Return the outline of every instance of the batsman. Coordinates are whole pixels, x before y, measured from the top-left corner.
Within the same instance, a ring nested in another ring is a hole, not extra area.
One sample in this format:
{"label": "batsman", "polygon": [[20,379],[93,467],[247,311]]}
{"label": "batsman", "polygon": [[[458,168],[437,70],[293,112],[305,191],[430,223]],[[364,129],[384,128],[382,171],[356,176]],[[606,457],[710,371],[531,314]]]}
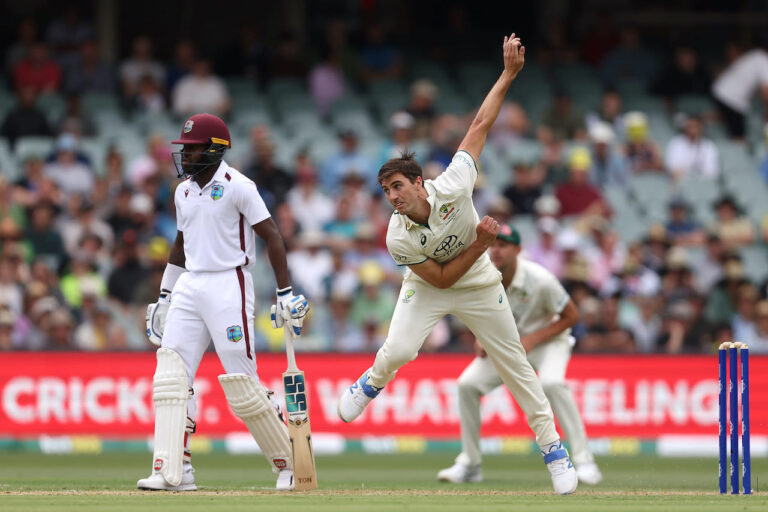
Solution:
{"label": "batsman", "polygon": [[185,179],[176,188],[174,199],[177,221],[177,233],[162,280],[159,300],[147,307],[146,323],[149,340],[159,346],[153,384],[155,415],[154,453],[151,475],[136,482],[140,490],[196,491],[190,448],[190,437],[196,430],[196,405],[193,380],[203,354],[212,341],[225,372],[219,380],[231,409],[245,424],[266,457],[273,472],[277,474],[276,490],[294,490],[294,471],[288,432],[277,403],[259,380],[251,335],[254,313],[254,292],[252,276],[248,270],[256,258],[256,235],[263,239],[278,286],[276,312],[298,337],[309,308],[304,295],[293,295],[287,266],[284,242],[254,183],[223,160],[224,153],[231,147],[230,133],[225,123],[216,116],[204,113],[194,115],[185,122],[180,138],[172,143],[182,145],[181,151],[173,154],[178,176]]}
{"label": "batsman", "polygon": [[377,353],[374,363],[339,399],[338,414],[346,423],[355,420],[395,375],[399,368],[415,358],[427,335],[444,315],[451,314],[457,317],[476,335],[501,379],[514,396],[524,413],[539,445],[556,493],[567,494],[574,492],[579,480],[556,430],[552,411],[541,385],[525,354],[498,270],[494,267],[486,251],[494,242],[499,229],[497,222],[489,217],[480,220],[473,204],[472,195],[478,173],[477,162],[490,129],[497,117],[506,92],[523,66],[525,49],[513,34],[503,40],[504,70],[484,100],[450,164],[442,174],[433,180],[424,180],[421,168],[410,153],[388,161],[379,170],[378,181],[386,197],[395,209],[389,223],[386,240],[389,252],[397,264],[407,268],[386,341]]}

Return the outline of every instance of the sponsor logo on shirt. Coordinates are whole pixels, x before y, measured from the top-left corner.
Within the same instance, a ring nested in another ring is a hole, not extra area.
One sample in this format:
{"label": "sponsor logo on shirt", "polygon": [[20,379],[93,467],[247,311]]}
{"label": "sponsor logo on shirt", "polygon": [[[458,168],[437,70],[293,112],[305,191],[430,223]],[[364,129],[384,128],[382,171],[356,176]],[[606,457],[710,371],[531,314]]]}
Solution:
{"label": "sponsor logo on shirt", "polygon": [[464,246],[464,242],[458,241],[457,235],[449,235],[443,239],[434,251],[433,256],[440,258],[450,256],[455,250],[459,249]]}
{"label": "sponsor logo on shirt", "polygon": [[218,185],[213,185],[211,192],[211,196],[214,201],[221,199],[223,195],[224,189],[225,188],[221,185],[216,184]]}
{"label": "sponsor logo on shirt", "polygon": [[239,341],[243,338],[242,330],[241,326],[237,325],[238,326],[231,326],[226,329],[227,335],[227,339],[232,342],[235,343]]}
{"label": "sponsor logo on shirt", "polygon": [[403,263],[407,261],[407,257],[403,255],[395,254],[393,254],[394,257],[396,261]]}
{"label": "sponsor logo on shirt", "polygon": [[451,222],[455,218],[458,213],[458,211],[455,206],[451,203],[447,203],[439,207],[439,213],[442,220],[447,223]]}
{"label": "sponsor logo on shirt", "polygon": [[420,241],[420,242],[423,247],[426,243],[426,236],[425,234],[421,234]]}

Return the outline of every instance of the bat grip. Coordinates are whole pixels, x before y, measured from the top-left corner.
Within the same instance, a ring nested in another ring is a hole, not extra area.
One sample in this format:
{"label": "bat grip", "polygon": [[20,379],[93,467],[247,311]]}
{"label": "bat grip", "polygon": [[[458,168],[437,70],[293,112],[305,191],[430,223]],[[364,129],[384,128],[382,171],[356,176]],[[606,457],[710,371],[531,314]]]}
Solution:
{"label": "bat grip", "polygon": [[294,348],[294,337],[291,331],[290,326],[286,325],[284,328],[285,344],[287,360],[287,371],[298,371],[296,363]]}

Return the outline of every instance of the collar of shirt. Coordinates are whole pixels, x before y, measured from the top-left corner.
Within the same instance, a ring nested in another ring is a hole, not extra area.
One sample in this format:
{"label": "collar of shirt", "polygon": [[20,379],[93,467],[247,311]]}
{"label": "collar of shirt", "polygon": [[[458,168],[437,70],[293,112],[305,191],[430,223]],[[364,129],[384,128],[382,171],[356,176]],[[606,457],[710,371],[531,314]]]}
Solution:
{"label": "collar of shirt", "polygon": [[[432,212],[434,211],[434,207],[436,196],[436,190],[431,180],[427,180],[424,182],[424,186],[428,193],[428,197],[426,199],[430,206],[430,212],[428,218],[432,216]],[[405,226],[406,230],[410,230],[413,227],[420,225],[412,220],[407,216],[404,216],[405,220]]]}
{"label": "collar of shirt", "polygon": [[525,268],[520,258],[518,258],[517,267],[512,281],[510,284],[510,288],[515,289],[524,289],[525,279]]}
{"label": "collar of shirt", "polygon": [[214,174],[212,178],[204,187],[200,188],[199,184],[195,180],[190,177],[190,185],[196,188],[201,191],[211,186],[215,183],[226,183],[227,181],[226,176],[229,166],[222,160],[217,170]]}

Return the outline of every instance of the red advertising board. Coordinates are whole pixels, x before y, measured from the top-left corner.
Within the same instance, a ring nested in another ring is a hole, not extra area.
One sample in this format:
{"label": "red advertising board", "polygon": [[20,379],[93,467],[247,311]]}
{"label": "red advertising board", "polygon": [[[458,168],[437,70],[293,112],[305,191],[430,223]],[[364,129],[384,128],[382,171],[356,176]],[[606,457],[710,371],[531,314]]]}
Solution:
{"label": "red advertising board", "polygon": [[[42,434],[95,434],[112,438],[149,436],[153,433],[152,383],[155,361],[153,353],[88,354],[84,353],[5,353],[0,356],[0,437],[35,437]],[[651,439],[663,434],[714,434],[717,430],[717,356],[578,356],[573,357],[568,369],[568,378],[590,437],[638,437]],[[299,365],[305,372],[309,387],[310,413],[314,432],[336,432],[351,438],[388,435],[422,435],[431,438],[459,438],[455,385],[456,378],[472,358],[468,355],[423,355],[400,370],[397,377],[353,424],[343,424],[336,415],[337,395],[373,362],[373,355],[298,354]],[[214,437],[245,430],[232,414],[216,378],[222,367],[213,353],[204,356],[196,378],[198,433]],[[483,435],[531,436],[524,417],[505,388],[497,389],[484,400]],[[768,357],[752,356],[750,365],[752,430],[755,434],[768,434]],[[282,395],[280,376],[285,367],[285,358],[277,353],[258,356],[259,373],[267,386]]]}

